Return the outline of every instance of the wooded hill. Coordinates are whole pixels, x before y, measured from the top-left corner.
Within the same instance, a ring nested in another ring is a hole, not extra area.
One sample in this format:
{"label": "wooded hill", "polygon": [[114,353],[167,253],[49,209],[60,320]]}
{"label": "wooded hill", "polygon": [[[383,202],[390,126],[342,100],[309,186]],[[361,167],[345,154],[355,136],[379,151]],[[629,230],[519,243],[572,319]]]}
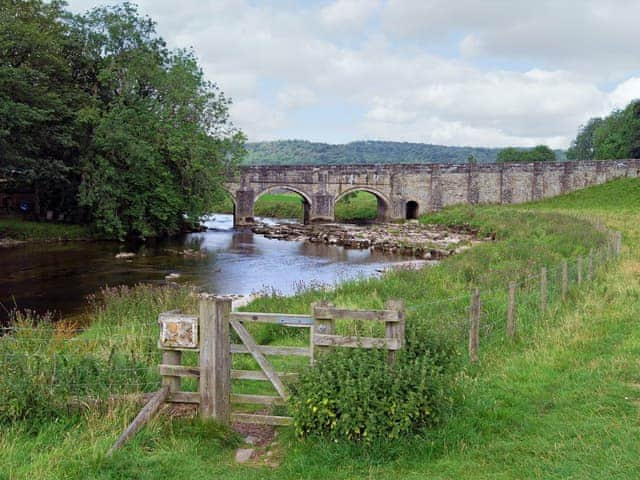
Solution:
{"label": "wooded hill", "polygon": [[[361,164],[418,163],[466,163],[470,162],[481,163],[495,162],[501,148],[468,147],[448,146],[418,143],[382,141],[358,141],[339,145],[296,140],[275,141],[248,143],[247,148],[248,153],[243,163],[251,165],[264,164],[273,165],[286,164]],[[564,150],[556,150],[556,157],[563,161],[566,157]]]}

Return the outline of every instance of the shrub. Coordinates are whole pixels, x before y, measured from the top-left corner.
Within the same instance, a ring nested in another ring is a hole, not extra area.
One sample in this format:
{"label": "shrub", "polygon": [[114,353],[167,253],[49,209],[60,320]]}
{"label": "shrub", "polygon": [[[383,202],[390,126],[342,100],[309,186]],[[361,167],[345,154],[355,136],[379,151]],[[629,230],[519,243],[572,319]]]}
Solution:
{"label": "shrub", "polygon": [[442,422],[453,403],[454,394],[453,385],[456,351],[447,344],[414,332],[408,336],[407,344],[393,365],[388,364],[386,350],[337,349],[321,356],[315,366],[304,371],[292,388],[290,403],[297,435],[302,436],[320,436],[335,440],[351,440],[371,442],[377,439],[392,439],[417,433]]}

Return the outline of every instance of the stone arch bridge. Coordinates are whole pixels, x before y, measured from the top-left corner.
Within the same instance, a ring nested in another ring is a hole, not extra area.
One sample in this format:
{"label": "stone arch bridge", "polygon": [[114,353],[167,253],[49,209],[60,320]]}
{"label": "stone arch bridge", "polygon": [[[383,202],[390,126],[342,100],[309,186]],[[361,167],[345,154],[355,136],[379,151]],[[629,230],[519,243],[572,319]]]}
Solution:
{"label": "stone arch bridge", "polygon": [[376,165],[278,166],[250,166],[240,168],[235,178],[231,178],[224,184],[234,203],[234,221],[237,226],[253,224],[253,204],[263,194],[274,191],[287,190],[298,194],[304,202],[304,223],[333,222],[336,202],[351,192],[365,191],[375,195],[378,201],[378,221],[415,218],[420,214],[454,204],[506,204],[527,202],[562,194],[620,177],[640,177],[640,160],[618,160],[611,161],[552,162],[484,164],[398,164]]}

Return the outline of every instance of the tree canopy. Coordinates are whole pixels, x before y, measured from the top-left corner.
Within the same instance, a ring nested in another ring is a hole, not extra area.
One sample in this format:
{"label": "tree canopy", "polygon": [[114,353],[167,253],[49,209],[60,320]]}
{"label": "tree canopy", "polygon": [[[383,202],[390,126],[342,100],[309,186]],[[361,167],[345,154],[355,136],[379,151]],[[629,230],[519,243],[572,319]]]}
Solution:
{"label": "tree canopy", "polygon": [[526,149],[510,147],[501,150],[497,156],[497,162],[533,162],[556,161],[556,154],[552,149],[545,145],[539,145],[531,149]]}
{"label": "tree canopy", "polygon": [[[260,164],[283,165],[292,164],[303,165],[326,164],[375,164],[430,163],[488,163],[495,162],[500,148],[447,146],[419,143],[384,141],[357,141],[339,145],[299,140],[281,140],[250,143],[246,144],[248,153],[245,159],[245,164]],[[564,151],[555,151],[558,158],[564,158]]]}
{"label": "tree canopy", "polygon": [[633,158],[640,158],[640,100],[634,100],[622,110],[615,110],[609,115],[604,118],[591,118],[586,125],[580,127],[577,135],[567,153],[567,157],[574,160],[599,160]]}
{"label": "tree canopy", "polygon": [[80,16],[73,16],[64,10],[62,2],[0,0],[0,147],[4,174],[15,183],[32,189],[36,197],[36,214],[44,209],[91,222],[102,235],[112,238],[142,238],[176,233],[187,222],[196,222],[222,194],[221,185],[225,177],[240,161],[244,153],[244,135],[231,124],[228,113],[229,101],[216,85],[206,80],[192,51],[168,49],[151,19],[141,16],[132,4],[98,8]]}

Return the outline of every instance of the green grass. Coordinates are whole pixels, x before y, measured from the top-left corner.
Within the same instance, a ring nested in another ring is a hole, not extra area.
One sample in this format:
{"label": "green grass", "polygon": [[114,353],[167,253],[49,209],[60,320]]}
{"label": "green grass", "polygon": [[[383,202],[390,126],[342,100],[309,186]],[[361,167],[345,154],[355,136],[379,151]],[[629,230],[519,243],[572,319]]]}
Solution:
{"label": "green grass", "polygon": [[45,222],[28,221],[13,217],[7,218],[0,218],[0,239],[5,238],[26,241],[52,241],[83,240],[91,237],[87,228],[79,225],[75,225]]}
{"label": "green grass", "polygon": [[[254,215],[259,217],[290,218],[302,220],[303,216],[303,200],[299,195],[291,193],[277,194],[266,193],[257,199],[254,206]],[[336,204],[335,211],[336,219],[340,221],[363,221],[375,219],[377,214],[377,201],[374,195],[359,191],[353,195],[343,198]],[[233,204],[229,196],[214,206],[214,210],[219,213],[233,213]]]}
{"label": "green grass", "polygon": [[[427,270],[393,272],[384,278],[347,282],[333,291],[309,290],[293,297],[270,296],[256,300],[249,310],[308,313],[310,302],[324,298],[344,307],[379,308],[390,298],[403,298],[407,305],[407,321],[411,328],[423,328],[456,342],[464,362],[469,290],[476,285],[482,287],[483,307],[480,366],[467,365],[457,379],[464,396],[446,425],[419,438],[366,447],[296,440],[286,428],[281,434],[282,462],[278,469],[234,465],[234,435],[207,424],[160,417],[110,460],[103,457],[107,448],[136,412],[132,405],[90,410],[77,416],[60,415],[58,420],[18,421],[2,426],[0,478],[243,478],[295,479],[300,478],[505,478],[607,478],[634,479],[640,476],[639,456],[640,351],[640,180],[625,179],[534,204],[504,207],[456,207],[422,218],[422,222],[469,223],[496,234],[496,241],[484,243]],[[90,318],[91,326],[83,338],[94,338],[104,345],[98,351],[131,350],[156,355],[154,321],[158,311],[179,306],[188,310],[196,307],[186,291],[145,289],[133,292],[113,292]],[[575,257],[601,245],[606,237],[586,220],[594,218],[624,232],[624,252],[618,264],[600,270],[594,281],[578,289],[575,284]],[[506,341],[503,329],[507,282],[518,279],[523,285],[518,295],[518,337],[515,343]],[[535,275],[543,264],[550,268],[550,309],[544,314],[539,310]],[[281,344],[305,343],[302,332],[283,336],[282,330],[271,328],[254,331],[261,342]],[[555,269],[563,258],[570,259],[571,289],[567,303],[559,303],[559,278]],[[284,358],[278,367],[296,368],[292,361]],[[345,323],[338,328],[346,332],[354,326]],[[437,302],[455,296],[456,301]]]}

